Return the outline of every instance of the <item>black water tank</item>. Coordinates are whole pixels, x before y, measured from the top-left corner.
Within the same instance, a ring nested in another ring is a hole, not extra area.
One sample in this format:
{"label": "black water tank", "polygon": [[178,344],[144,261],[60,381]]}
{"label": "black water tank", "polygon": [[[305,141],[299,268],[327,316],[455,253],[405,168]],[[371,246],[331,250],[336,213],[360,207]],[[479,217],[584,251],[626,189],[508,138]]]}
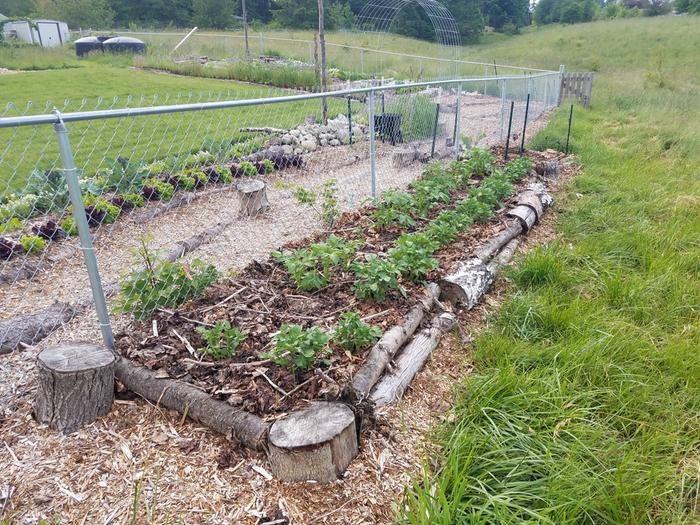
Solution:
{"label": "black water tank", "polygon": [[85,56],[91,52],[103,50],[102,42],[98,38],[93,36],[81,38],[75,41],[75,47],[76,55],[79,57]]}
{"label": "black water tank", "polygon": [[141,53],[145,52],[146,46],[144,42],[135,38],[120,36],[118,37],[111,38],[103,42],[104,50],[115,53]]}

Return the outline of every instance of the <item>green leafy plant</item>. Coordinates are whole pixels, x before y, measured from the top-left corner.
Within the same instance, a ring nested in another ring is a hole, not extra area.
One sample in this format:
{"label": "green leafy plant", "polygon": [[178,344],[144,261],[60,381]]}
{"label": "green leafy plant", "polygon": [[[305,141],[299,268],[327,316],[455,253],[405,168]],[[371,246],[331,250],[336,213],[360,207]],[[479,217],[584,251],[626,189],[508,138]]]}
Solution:
{"label": "green leafy plant", "polygon": [[150,200],[159,199],[163,201],[168,201],[172,198],[174,191],[174,187],[171,185],[155,177],[150,177],[144,181],[142,192],[143,197]]}
{"label": "green leafy plant", "polygon": [[369,346],[378,340],[381,335],[381,331],[378,327],[374,327],[364,322],[358,313],[354,312],[345,312],[340,317],[338,325],[335,330],[332,338],[333,342],[348,352],[354,353]]}
{"label": "green leafy plant", "polygon": [[35,235],[25,235],[20,238],[20,244],[26,253],[30,254],[42,252],[47,246],[47,241],[40,237]]}
{"label": "green leafy plant", "polygon": [[199,352],[216,359],[222,359],[232,357],[241,343],[247,339],[247,335],[236,327],[231,325],[229,321],[225,320],[215,322],[213,328],[199,327],[197,329],[207,346],[198,349]]}
{"label": "green leafy plant", "polygon": [[257,169],[253,163],[249,161],[241,161],[238,168],[242,171],[243,175],[250,177],[254,177],[258,175]]}
{"label": "green leafy plant", "polygon": [[479,148],[472,148],[470,157],[466,163],[468,164],[469,168],[474,175],[483,177],[487,175],[491,172],[494,159],[493,155],[487,150]]}
{"label": "green leafy plant", "polygon": [[380,302],[385,300],[388,293],[394,289],[405,295],[405,290],[400,285],[398,281],[400,275],[400,271],[394,260],[382,259],[373,254],[368,256],[365,262],[352,264],[352,268],[355,274],[356,280],[353,289],[357,297],[362,300],[367,299],[373,299]]}
{"label": "green leafy plant", "polygon": [[121,212],[120,208],[101,198],[97,198],[94,202],[94,206],[95,210],[105,213],[104,219],[101,221],[105,224],[110,224],[114,223],[117,219]]}
{"label": "green leafy plant", "polygon": [[328,346],[330,337],[319,328],[304,329],[300,326],[295,324],[283,324],[275,338],[275,345],[272,350],[260,354],[261,358],[270,360],[277,365],[282,366],[293,372],[299,369],[306,370],[315,366],[318,361],[323,359],[330,354],[331,350]]}
{"label": "green leafy plant", "polygon": [[64,219],[60,224],[61,229],[66,232],[66,234],[70,236],[74,236],[78,234],[78,230],[75,221],[72,217],[67,217],[69,218]]}
{"label": "green leafy plant", "polygon": [[269,159],[263,159],[261,162],[264,168],[265,173],[271,173],[275,170],[275,165],[273,161]]}
{"label": "green leafy plant", "polygon": [[0,223],[0,234],[2,234],[18,230],[22,228],[23,224],[21,220],[17,217],[13,217],[6,221],[7,222]]}
{"label": "green leafy plant", "polygon": [[216,281],[219,275],[215,267],[195,260],[191,263],[175,263],[160,259],[148,250],[145,240],[141,239],[141,246],[136,250],[135,261],[144,267],[127,273],[123,281],[118,301],[119,311],[131,313],[136,319],[142,320],[147,318],[159,308],[175,308],[186,301],[202,294],[206,288]]}
{"label": "green leafy plant", "polygon": [[335,267],[346,269],[358,246],[358,242],[346,241],[332,234],[325,242],[312,244],[311,246],[288,253],[275,252],[272,256],[283,263],[300,290],[307,291],[312,291],[320,289],[328,285],[331,277],[331,270]]}
{"label": "green leafy plant", "polygon": [[135,193],[129,193],[122,196],[125,202],[131,207],[142,207],[145,202],[143,196]]}
{"label": "green leafy plant", "polygon": [[381,199],[377,204],[377,209],[372,215],[375,223],[381,226],[388,226],[394,223],[403,228],[411,227],[415,225],[416,221],[413,216],[416,205],[413,195],[395,190],[389,190],[382,193]]}
{"label": "green leafy plant", "polygon": [[332,179],[325,182],[318,192],[306,189],[300,186],[293,187],[293,195],[296,201],[300,204],[309,206],[316,212],[326,227],[332,228],[340,216],[340,210],[337,198],[337,181]]}
{"label": "green leafy plant", "polygon": [[428,273],[438,267],[438,261],[431,256],[439,248],[439,244],[423,233],[404,234],[396,241],[396,247],[389,251],[389,257],[396,265],[400,273],[415,283],[423,281]]}

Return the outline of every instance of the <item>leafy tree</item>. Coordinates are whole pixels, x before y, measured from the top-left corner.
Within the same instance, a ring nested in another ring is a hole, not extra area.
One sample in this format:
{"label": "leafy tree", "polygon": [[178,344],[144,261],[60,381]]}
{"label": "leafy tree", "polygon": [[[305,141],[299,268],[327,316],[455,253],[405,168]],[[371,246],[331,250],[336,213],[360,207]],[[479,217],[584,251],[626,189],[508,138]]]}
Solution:
{"label": "leafy tree", "polygon": [[171,24],[175,26],[182,27],[191,25],[192,19],[192,0],[109,0],[111,6],[115,13],[115,21],[118,26],[128,26],[134,24],[148,26],[161,26]]}
{"label": "leafy tree", "polygon": [[[275,24],[281,27],[286,27],[298,29],[318,29],[318,5],[317,0],[276,0],[272,13],[272,18]],[[354,23],[354,15],[348,4],[337,1],[333,2],[325,1],[324,25],[326,30],[332,30],[352,27]]]}
{"label": "leafy tree", "polygon": [[234,0],[192,0],[193,14],[192,23],[198,27],[223,29],[233,24],[234,16],[237,12]]}
{"label": "leafy tree", "polygon": [[36,10],[36,5],[34,0],[0,0],[0,13],[11,18],[15,17],[28,16]]}
{"label": "leafy tree", "polygon": [[36,12],[38,17],[61,20],[67,22],[70,27],[95,28],[111,28],[114,20],[114,12],[106,0],[38,0],[36,7]]}

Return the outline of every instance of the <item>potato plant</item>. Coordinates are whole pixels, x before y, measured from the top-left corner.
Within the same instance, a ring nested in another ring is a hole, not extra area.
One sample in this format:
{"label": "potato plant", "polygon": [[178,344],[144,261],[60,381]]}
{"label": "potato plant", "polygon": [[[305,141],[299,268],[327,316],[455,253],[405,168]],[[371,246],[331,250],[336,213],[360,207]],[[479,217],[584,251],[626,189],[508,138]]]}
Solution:
{"label": "potato plant", "polygon": [[209,328],[203,327],[198,327],[197,330],[206,344],[206,346],[198,349],[199,352],[214,359],[222,359],[232,357],[241,343],[247,339],[247,335],[236,327],[231,325],[229,321],[225,320],[220,320],[215,323],[213,327]]}
{"label": "potato plant", "polygon": [[362,321],[359,314],[355,312],[345,312],[340,317],[338,325],[335,330],[332,339],[333,342],[348,352],[353,353],[368,347],[378,340],[381,335],[381,331],[378,327],[374,327]]}
{"label": "potato plant", "polygon": [[400,271],[398,266],[393,260],[381,258],[373,254],[366,257],[366,261],[355,263],[352,266],[356,279],[353,289],[357,297],[362,300],[367,299],[372,299],[381,302],[386,300],[388,293],[395,290],[405,295],[405,290],[399,283],[398,279],[400,275]]}
{"label": "potato plant", "polygon": [[275,345],[271,351],[259,353],[262,359],[270,359],[273,363],[286,368],[293,374],[297,369],[306,370],[311,368],[321,361],[327,363],[327,356],[332,352],[328,345],[331,338],[318,327],[306,329],[296,324],[283,324],[275,338]]}

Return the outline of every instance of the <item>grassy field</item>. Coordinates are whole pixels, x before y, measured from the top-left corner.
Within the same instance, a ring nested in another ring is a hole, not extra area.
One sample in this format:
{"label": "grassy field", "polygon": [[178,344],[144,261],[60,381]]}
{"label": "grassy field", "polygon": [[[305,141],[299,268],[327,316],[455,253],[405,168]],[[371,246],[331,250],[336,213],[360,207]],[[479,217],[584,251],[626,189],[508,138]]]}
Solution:
{"label": "grassy field", "polygon": [[[700,212],[700,18],[666,17],[605,22],[546,29],[476,50],[504,59],[548,66],[562,61],[572,70],[597,70],[591,111],[576,111],[572,143],[585,171],[571,183],[558,207],[560,240],[527,255],[509,275],[514,289],[473,349],[475,372],[459,389],[454,423],[435,430],[439,469],[426,468],[425,479],[418,480],[409,495],[401,522],[419,524],[694,524],[700,522]],[[555,143],[565,132],[566,116],[563,110],[533,142],[541,148]]]}
{"label": "grassy field", "polygon": [[[130,59],[105,57],[76,62],[80,67],[2,75],[3,106],[0,110],[2,116],[49,113],[55,106],[64,112],[166,104],[266,97],[290,93],[280,89],[229,81],[162,74],[129,68]],[[291,127],[302,123],[306,117],[313,115],[320,118],[320,102],[311,102],[245,108],[222,111],[205,111],[168,115],[74,123],[69,126],[78,166],[89,172],[105,166],[109,160],[121,156],[140,162],[199,150],[204,143],[234,141],[250,135],[238,133],[240,127],[262,126]],[[58,151],[51,126],[0,129],[0,194],[21,190],[33,168],[48,169],[58,161]],[[344,102],[330,101],[331,114],[347,110]],[[36,56],[22,57],[27,62],[35,63]]]}

